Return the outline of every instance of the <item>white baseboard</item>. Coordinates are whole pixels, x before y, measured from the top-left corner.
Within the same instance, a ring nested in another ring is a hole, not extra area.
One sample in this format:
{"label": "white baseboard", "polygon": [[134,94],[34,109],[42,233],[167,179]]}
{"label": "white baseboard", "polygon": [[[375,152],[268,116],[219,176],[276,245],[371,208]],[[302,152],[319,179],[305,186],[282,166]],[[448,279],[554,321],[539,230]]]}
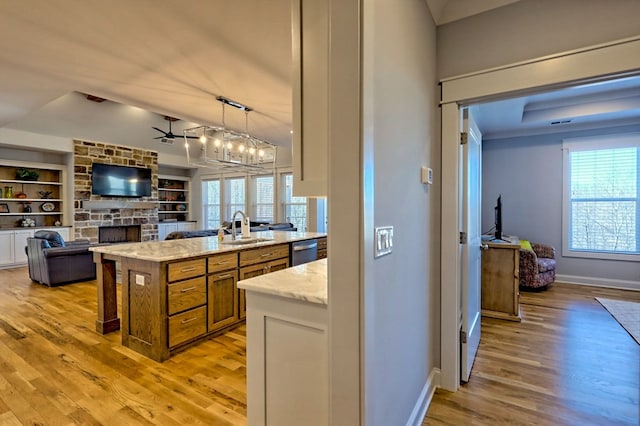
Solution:
{"label": "white baseboard", "polygon": [[579,276],[565,275],[556,274],[556,282],[582,285],[600,287],[613,288],[631,290],[640,291],[640,281],[618,280],[614,279],[596,278]]}
{"label": "white baseboard", "polygon": [[432,399],[435,391],[440,384],[440,368],[433,368],[430,373],[411,414],[411,415],[406,423],[407,426],[420,426],[422,423]]}

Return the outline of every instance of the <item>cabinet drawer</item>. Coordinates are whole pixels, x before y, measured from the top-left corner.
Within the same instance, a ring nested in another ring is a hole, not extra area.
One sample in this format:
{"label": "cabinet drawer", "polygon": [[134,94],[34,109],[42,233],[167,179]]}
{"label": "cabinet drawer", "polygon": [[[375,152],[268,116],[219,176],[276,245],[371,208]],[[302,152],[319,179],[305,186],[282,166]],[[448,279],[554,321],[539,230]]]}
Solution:
{"label": "cabinet drawer", "polygon": [[282,258],[288,258],[289,254],[289,244],[282,244],[240,252],[239,257],[239,262],[240,266],[244,266]]}
{"label": "cabinet drawer", "polygon": [[173,347],[192,339],[202,335],[206,333],[206,306],[202,306],[173,316],[169,318],[169,346]]}
{"label": "cabinet drawer", "polygon": [[325,249],[321,249],[323,250],[318,250],[317,255],[317,259],[323,259],[327,257],[327,250]]}
{"label": "cabinet drawer", "polygon": [[208,265],[208,273],[212,273],[237,268],[238,264],[238,252],[232,252],[234,253],[223,254],[210,257],[207,259]]}
{"label": "cabinet drawer", "polygon": [[168,314],[171,315],[205,304],[207,295],[206,290],[206,278],[203,276],[197,278],[179,282],[168,285]]}
{"label": "cabinet drawer", "polygon": [[327,246],[327,237],[322,237],[317,239],[317,245],[318,251],[322,250],[322,249],[326,250]]}
{"label": "cabinet drawer", "polygon": [[171,263],[168,266],[168,281],[171,282],[204,275],[206,272],[206,264],[205,259],[197,259],[195,260],[190,260],[181,262]]}

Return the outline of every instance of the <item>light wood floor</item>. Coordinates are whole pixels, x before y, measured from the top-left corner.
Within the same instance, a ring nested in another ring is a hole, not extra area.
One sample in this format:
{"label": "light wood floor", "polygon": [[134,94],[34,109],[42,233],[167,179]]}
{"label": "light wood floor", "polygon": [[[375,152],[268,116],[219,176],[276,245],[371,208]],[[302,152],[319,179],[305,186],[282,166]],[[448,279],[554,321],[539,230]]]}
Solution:
{"label": "light wood floor", "polygon": [[[125,426],[141,424],[170,425],[245,425],[246,419],[245,327],[199,344],[159,364],[121,346],[119,332],[103,336],[95,333],[96,294],[95,281],[52,288],[32,283],[28,278],[26,268],[0,270],[0,425],[42,424],[46,425],[97,424]],[[538,293],[524,293],[522,297],[522,324],[483,318],[482,339],[470,382],[453,394],[438,389],[424,421],[428,425],[639,425],[638,395],[640,391],[640,347],[593,298],[599,296],[640,301],[640,293],[556,284],[550,291]]]}
{"label": "light wood floor", "polygon": [[563,284],[555,284],[553,288],[541,293],[522,293],[521,301],[522,323],[483,318],[481,342],[470,380],[456,394],[437,389],[423,425],[620,425],[640,425],[640,347],[594,298],[600,296],[615,299],[640,301],[640,292],[613,290]]}
{"label": "light wood floor", "polygon": [[0,425],[66,425],[70,424],[95,425],[99,424],[125,426],[142,424],[171,425],[246,425],[245,326],[190,348],[162,363],[158,363],[120,345],[120,332],[102,336],[95,332],[96,306],[96,292],[95,281],[86,282],[51,288],[30,282],[26,268],[0,270]]}

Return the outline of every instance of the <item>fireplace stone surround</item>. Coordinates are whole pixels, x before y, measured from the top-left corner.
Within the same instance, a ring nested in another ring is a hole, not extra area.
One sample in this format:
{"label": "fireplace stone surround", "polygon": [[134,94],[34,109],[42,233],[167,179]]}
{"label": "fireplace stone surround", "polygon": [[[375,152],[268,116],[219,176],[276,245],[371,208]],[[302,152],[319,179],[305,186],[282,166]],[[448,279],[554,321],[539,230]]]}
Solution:
{"label": "fireplace stone surround", "polygon": [[[74,239],[89,239],[91,243],[99,243],[99,227],[126,227],[135,225],[140,228],[139,241],[158,240],[158,225],[158,154],[154,151],[97,142],[74,140]],[[152,192],[150,197],[144,197],[137,199],[126,199],[100,196],[91,194],[91,171],[93,162],[152,168]]]}

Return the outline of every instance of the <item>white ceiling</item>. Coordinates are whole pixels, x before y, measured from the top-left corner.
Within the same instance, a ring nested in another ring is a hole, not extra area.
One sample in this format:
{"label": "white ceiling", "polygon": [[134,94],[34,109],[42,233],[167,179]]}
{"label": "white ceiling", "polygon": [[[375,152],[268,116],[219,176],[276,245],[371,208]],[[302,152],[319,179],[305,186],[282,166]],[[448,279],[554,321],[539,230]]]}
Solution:
{"label": "white ceiling", "polygon": [[[219,94],[255,109],[249,116],[249,131],[257,137],[288,148],[291,142],[291,49],[290,0],[208,0],[204,1],[100,0],[0,1],[0,126],[50,135],[140,146],[168,153],[181,153],[182,145],[166,146],[153,139],[160,134],[151,127],[169,129],[163,115],[181,118],[173,126],[174,134],[197,124],[221,124],[221,104],[214,99]],[[635,98],[625,95],[639,88],[638,80],[610,88],[603,84],[594,89],[573,89],[560,94],[540,95],[476,106],[478,121],[485,135],[502,136],[523,131],[546,131],[550,125],[544,123],[565,113],[558,98],[570,95],[574,104],[581,100],[591,102],[581,113],[574,107],[573,122],[562,126],[578,125],[581,120],[600,121],[593,109],[604,108],[607,120],[638,119]],[[426,0],[437,23],[441,24],[510,4],[515,0]],[[238,130],[245,130],[244,112],[226,107],[226,126]],[[627,96],[615,106],[593,97],[593,90]],[[96,103],[87,100],[79,93],[89,93],[112,101]],[[525,111],[529,122],[522,123]]]}

